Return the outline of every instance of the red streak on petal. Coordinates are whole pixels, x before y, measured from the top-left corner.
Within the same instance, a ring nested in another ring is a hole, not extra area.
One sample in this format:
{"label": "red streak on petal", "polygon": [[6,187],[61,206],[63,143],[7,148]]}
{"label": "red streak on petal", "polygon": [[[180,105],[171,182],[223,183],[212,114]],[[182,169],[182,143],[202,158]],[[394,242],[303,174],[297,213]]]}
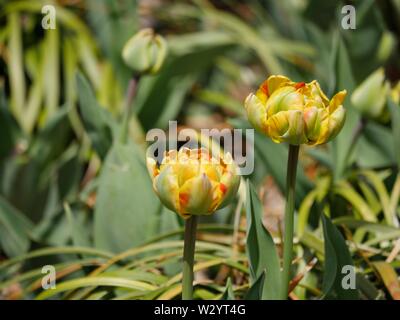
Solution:
{"label": "red streak on petal", "polygon": [[227,190],[227,187],[222,183],[220,183],[219,187],[222,193],[225,194]]}
{"label": "red streak on petal", "polygon": [[297,89],[303,88],[305,86],[305,82],[300,82],[296,84],[295,87]]}
{"label": "red streak on petal", "polygon": [[268,97],[269,95],[269,90],[267,81],[265,81],[261,84],[260,88],[264,94],[265,93]]}
{"label": "red streak on petal", "polygon": [[188,203],[189,199],[189,195],[185,193],[180,193],[179,196],[180,204],[182,205],[186,205]]}
{"label": "red streak on petal", "polygon": [[159,172],[159,169],[155,168],[154,170],[153,168],[153,178],[157,176],[158,176]]}

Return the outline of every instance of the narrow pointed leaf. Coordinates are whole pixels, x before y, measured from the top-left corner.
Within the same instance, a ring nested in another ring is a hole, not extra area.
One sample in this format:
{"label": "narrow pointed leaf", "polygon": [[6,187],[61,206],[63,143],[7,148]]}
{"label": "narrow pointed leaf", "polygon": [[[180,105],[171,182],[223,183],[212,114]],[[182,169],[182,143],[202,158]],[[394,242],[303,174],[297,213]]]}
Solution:
{"label": "narrow pointed leaf", "polygon": [[249,181],[247,185],[246,212],[248,228],[247,226],[247,253],[249,257],[251,278],[254,280],[258,278],[263,271],[266,270],[265,282],[263,286],[263,299],[277,299],[279,295],[279,290],[281,283],[280,263],[274,242],[271,236],[262,223],[262,206],[253,187]]}

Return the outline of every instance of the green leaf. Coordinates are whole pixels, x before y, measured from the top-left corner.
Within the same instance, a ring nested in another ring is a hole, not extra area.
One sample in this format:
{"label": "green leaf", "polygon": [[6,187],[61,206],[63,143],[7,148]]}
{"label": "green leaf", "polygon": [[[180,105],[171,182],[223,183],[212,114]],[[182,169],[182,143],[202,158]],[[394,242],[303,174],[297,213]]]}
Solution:
{"label": "green leaf", "polygon": [[235,300],[234,292],[233,291],[231,278],[229,277],[227,281],[225,290],[222,296],[221,295],[221,300]]}
{"label": "green leaf", "polygon": [[59,104],[60,88],[60,82],[59,78],[60,72],[60,56],[59,52],[60,44],[59,46],[60,38],[59,32],[58,28],[53,30],[46,30],[45,32],[44,47],[46,58],[44,66],[44,79],[43,79],[46,90],[44,90],[44,93],[46,117],[52,117],[56,111]]}
{"label": "green leaf", "polygon": [[[393,165],[394,162],[393,157],[387,157],[384,151],[385,147],[381,147],[379,143],[371,143],[367,138],[367,134],[362,135],[357,142],[357,147],[354,151],[354,159],[358,167],[363,168],[382,168],[394,166]],[[389,142],[390,140],[383,142],[390,145]]]}
{"label": "green leaf", "polygon": [[42,300],[50,298],[59,293],[84,287],[93,286],[107,286],[124,288],[141,291],[151,291],[156,289],[157,287],[144,282],[133,280],[129,280],[121,278],[111,277],[88,277],[84,278],[76,279],[63,282],[57,285],[55,289],[42,291],[36,298],[38,300]]}
{"label": "green leaf", "polygon": [[245,300],[262,300],[263,292],[263,287],[265,282],[266,274],[266,270],[264,269],[256,280],[251,286],[248,291],[245,297]]}
{"label": "green leaf", "polygon": [[384,261],[376,261],[378,262],[373,262],[373,266],[378,273],[391,296],[394,300],[400,300],[400,283],[398,279],[398,275],[392,265]]}
{"label": "green leaf", "polygon": [[113,256],[112,254],[107,252],[91,248],[79,247],[64,246],[62,247],[52,247],[31,251],[23,255],[19,255],[11,259],[0,262],[0,270],[6,269],[13,265],[23,261],[35,258],[47,256],[72,254],[73,255],[80,254],[84,254],[97,256],[102,257],[110,260]]}
{"label": "green leaf", "polygon": [[247,187],[246,205],[247,227],[247,239],[246,243],[250,266],[250,273],[253,280],[257,279],[264,270],[266,270],[266,274],[262,297],[264,299],[277,299],[279,296],[279,290],[281,283],[280,263],[274,242],[271,236],[262,223],[262,215],[263,211],[262,206],[253,187],[248,180]]}
{"label": "green leaf", "polygon": [[82,74],[78,72],[77,77],[77,82],[79,102],[80,109],[82,116],[82,120],[86,131],[90,138],[94,148],[101,158],[105,158],[108,151],[112,144],[113,136],[113,125],[111,115],[97,103],[94,93],[88,82]]}
{"label": "green leaf", "polygon": [[[378,123],[373,122],[369,121],[363,130],[363,135],[359,142],[365,141],[366,146],[359,151],[357,161],[361,167],[384,167],[393,165],[395,161],[395,152],[399,149],[393,147],[396,142],[395,137],[390,129]],[[369,158],[373,157],[373,159]]]}
{"label": "green leaf", "polygon": [[201,101],[206,103],[210,105],[214,105],[218,106],[242,116],[245,115],[245,110],[243,107],[242,102],[240,102],[236,99],[227,94],[222,93],[218,91],[210,90],[200,90],[196,93],[196,97]]}
{"label": "green leaf", "polygon": [[334,291],[339,299],[358,299],[358,289],[344,289],[342,286],[342,281],[344,274],[342,272],[344,266],[353,266],[353,262],[347,246],[344,239],[337,228],[332,223],[328,217],[324,214],[322,214],[322,220],[324,235],[324,247],[325,257],[322,289],[325,297],[329,296]]}
{"label": "green leaf", "polygon": [[105,291],[102,291],[96,292],[90,295],[85,299],[87,300],[102,300],[102,298],[103,298],[110,292],[103,290]]}
{"label": "green leaf", "polygon": [[380,299],[382,294],[381,293],[375,286],[365,275],[358,273],[357,272],[356,278],[357,286],[360,290],[366,297],[368,299],[375,300]]}
{"label": "green leaf", "polygon": [[53,161],[59,157],[65,150],[69,141],[70,125],[68,119],[69,108],[65,106],[56,111],[56,112],[39,132],[35,137],[29,149],[29,154],[39,166],[39,170],[41,171]]}
{"label": "green leaf", "polygon": [[[64,203],[64,210],[66,214],[67,219],[70,230],[70,234],[74,245],[77,246],[90,247],[91,245],[88,235],[87,230],[84,228],[88,226],[86,226],[79,221],[75,216],[70,207],[68,203]],[[79,213],[83,214],[83,211]]]}
{"label": "green leaf", "polygon": [[312,190],[304,199],[298,211],[297,228],[297,233],[299,237],[301,237],[306,229],[310,212],[311,208],[314,203],[317,196],[317,190]]}
{"label": "green leaf", "polygon": [[26,86],[23,65],[23,52],[21,18],[19,13],[13,12],[8,15],[8,28],[10,32],[8,44],[9,56],[8,71],[9,75],[11,99],[11,109],[15,117],[20,124],[23,124],[25,98],[26,92]]}
{"label": "green leaf", "polygon": [[[333,158],[332,162],[334,165],[334,177],[336,181],[344,175],[345,171],[349,164],[347,162],[349,159],[347,155],[351,151],[353,142],[351,138],[354,133],[354,128],[356,128],[360,118],[358,114],[351,105],[349,97],[343,102],[346,110],[346,118],[344,126],[338,136],[331,142],[333,154],[332,153]],[[348,95],[351,94],[355,86],[355,82],[352,73],[352,67],[346,47],[338,33],[334,38],[334,41],[332,53],[333,70],[335,78],[334,92],[330,92],[333,94],[340,90],[347,90]]]}
{"label": "green leaf", "polygon": [[351,184],[346,181],[339,181],[334,187],[333,192],[336,194],[341,196],[347,200],[360,214],[364,220],[371,222],[376,222],[377,219],[372,210],[360,195],[351,185]]}
{"label": "green leaf", "polygon": [[391,116],[392,129],[394,142],[395,157],[397,162],[398,167],[400,167],[400,147],[399,149],[400,143],[400,105],[396,104],[389,96],[388,101],[388,105]]}
{"label": "green leaf", "polygon": [[0,137],[1,135],[0,144],[0,160],[10,155],[16,143],[19,134],[19,130],[18,125],[15,119],[10,112],[9,108],[7,104],[4,89],[0,84]]}
{"label": "green leaf", "polygon": [[26,252],[30,245],[29,233],[33,227],[32,223],[21,213],[16,209],[9,204],[4,198],[0,196],[0,240],[1,248],[9,257],[13,257],[18,256]]}
{"label": "green leaf", "polygon": [[376,215],[381,211],[382,207],[380,203],[371,186],[364,181],[360,180],[358,184],[368,205],[371,209],[374,214]]}
{"label": "green leaf", "polygon": [[153,237],[158,234],[161,208],[160,203],[152,189],[151,181],[143,161],[139,157],[135,148],[132,144],[124,145],[116,143],[110,151],[105,161],[100,178],[95,210],[94,229],[94,238],[96,247],[106,249],[115,252],[119,252],[146,242]]}
{"label": "green leaf", "polygon": [[396,232],[400,234],[400,230],[398,228],[386,225],[387,224],[377,223],[372,223],[367,221],[363,219],[356,219],[352,217],[348,216],[344,216],[334,219],[333,221],[335,225],[344,225],[349,228],[352,229],[360,229],[377,234],[388,234]]}
{"label": "green leaf", "polygon": [[396,212],[391,212],[390,207],[390,197],[382,178],[378,174],[373,171],[369,170],[365,170],[360,173],[367,178],[367,179],[374,188],[380,200],[384,215],[387,224],[392,226],[396,226],[398,222],[397,221]]}

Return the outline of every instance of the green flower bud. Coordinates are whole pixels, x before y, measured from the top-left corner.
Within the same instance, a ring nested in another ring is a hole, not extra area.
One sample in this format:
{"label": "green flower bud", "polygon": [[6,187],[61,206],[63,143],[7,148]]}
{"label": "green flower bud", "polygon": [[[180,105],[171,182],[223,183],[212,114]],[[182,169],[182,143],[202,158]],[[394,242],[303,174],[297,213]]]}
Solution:
{"label": "green flower bud", "polygon": [[122,56],[126,64],[137,74],[153,74],[159,71],[165,59],[167,52],[167,44],[163,37],[157,34],[150,28],[146,28],[141,30],[127,41],[122,52]]}
{"label": "green flower bud", "polygon": [[386,61],[389,58],[396,46],[396,39],[392,32],[385,31],[382,35],[380,42],[378,46],[377,55],[378,60],[382,62]]}
{"label": "green flower bud", "polygon": [[397,104],[399,104],[400,102],[400,81],[391,89],[390,94],[390,95],[393,101]]}
{"label": "green flower bud", "polygon": [[386,82],[383,68],[379,68],[362,82],[356,89],[353,93],[351,97],[351,101],[354,107],[360,111],[365,117],[377,120],[381,120],[387,118],[388,113],[385,107],[386,103],[386,99],[390,89],[390,85],[387,80]]}

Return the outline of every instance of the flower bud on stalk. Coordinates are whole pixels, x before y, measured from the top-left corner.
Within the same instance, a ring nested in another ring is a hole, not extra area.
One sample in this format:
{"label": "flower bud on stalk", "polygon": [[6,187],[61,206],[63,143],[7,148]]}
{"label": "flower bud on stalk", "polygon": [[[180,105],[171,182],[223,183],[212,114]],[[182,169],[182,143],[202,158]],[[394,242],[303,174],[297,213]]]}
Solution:
{"label": "flower bud on stalk", "polygon": [[147,166],[153,182],[153,188],[163,204],[185,219],[184,251],[183,258],[182,298],[187,301],[193,298],[193,270],[197,219],[198,215],[209,215],[228,204],[236,194],[240,183],[239,170],[229,153],[222,157],[216,158],[207,149],[194,149],[182,148],[178,151],[172,150],[165,153],[161,164],[158,164],[154,158],[147,156]]}
{"label": "flower bud on stalk", "polygon": [[285,142],[289,143],[289,152],[287,170],[285,219],[285,231],[284,236],[282,282],[279,295],[281,299],[287,299],[293,251],[293,238],[295,186],[299,148],[300,144],[316,145],[323,144],[334,138],[340,131],[344,124],[345,118],[345,110],[342,104],[346,94],[346,90],[340,91],[329,100],[321,89],[319,83],[315,80],[309,83],[291,81],[289,78],[279,75],[273,75],[263,82],[255,94],[251,92],[244,102],[248,118],[253,127],[270,138],[277,143]]}
{"label": "flower bud on stalk", "polygon": [[381,122],[388,122],[390,118],[390,114],[387,105],[387,99],[389,95],[395,103],[399,105],[400,99],[400,82],[399,82],[391,88],[390,82],[386,80],[383,68],[379,68],[369,76],[356,88],[351,97],[352,104],[365,118]]}
{"label": "flower bud on stalk", "polygon": [[123,49],[122,54],[123,59],[128,66],[133,70],[135,74],[153,74],[159,71],[165,59],[167,52],[167,44],[163,37],[157,34],[150,28],[146,28],[141,30],[128,40]]}
{"label": "flower bud on stalk", "polygon": [[132,113],[132,106],[136,93],[137,85],[141,76],[147,74],[153,74],[158,72],[162,66],[166,57],[167,51],[167,44],[163,37],[157,34],[150,28],[146,28],[141,30],[129,39],[123,48],[122,55],[124,61],[133,71],[132,77],[128,85],[127,94],[125,104],[125,113],[120,136],[121,142],[126,143],[128,137],[129,127],[129,123]]}

